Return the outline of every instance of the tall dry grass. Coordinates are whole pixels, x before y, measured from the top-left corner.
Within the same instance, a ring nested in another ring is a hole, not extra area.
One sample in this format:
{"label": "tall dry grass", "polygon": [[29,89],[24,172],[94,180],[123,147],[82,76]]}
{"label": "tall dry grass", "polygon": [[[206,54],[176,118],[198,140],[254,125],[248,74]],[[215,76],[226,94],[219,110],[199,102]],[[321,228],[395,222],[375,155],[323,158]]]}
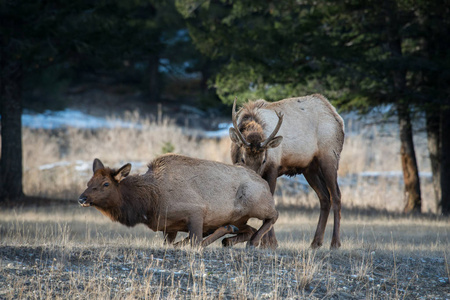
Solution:
{"label": "tall dry grass", "polygon": [[[136,112],[126,114],[124,119],[116,121],[125,121],[136,126],[129,128],[96,129],[91,130],[71,128],[51,130],[23,128],[24,192],[29,195],[66,199],[75,199],[83,189],[91,174],[91,164],[94,158],[100,158],[107,166],[118,167],[130,161],[133,166],[132,172],[144,173],[146,169],[146,164],[154,158],[168,150],[184,155],[230,163],[230,139],[226,137],[215,139],[200,138],[200,132],[180,127],[167,118],[160,118],[160,121],[142,117]],[[392,122],[382,126],[378,124],[365,124],[360,120],[354,118],[346,120],[346,129],[347,133],[340,163],[339,173],[344,207],[398,211],[403,209],[403,190],[399,152],[400,147],[397,127]],[[280,180],[276,201],[281,205],[299,205],[309,207],[317,207],[319,203],[314,192],[302,193],[294,192],[301,188],[298,183]],[[416,152],[420,172],[430,172],[425,133],[418,132],[415,136]],[[423,176],[421,184],[423,200],[423,212],[437,212],[433,192],[429,178]],[[366,172],[381,172],[381,176],[368,176]],[[396,176],[390,176],[388,172],[397,172]]]}

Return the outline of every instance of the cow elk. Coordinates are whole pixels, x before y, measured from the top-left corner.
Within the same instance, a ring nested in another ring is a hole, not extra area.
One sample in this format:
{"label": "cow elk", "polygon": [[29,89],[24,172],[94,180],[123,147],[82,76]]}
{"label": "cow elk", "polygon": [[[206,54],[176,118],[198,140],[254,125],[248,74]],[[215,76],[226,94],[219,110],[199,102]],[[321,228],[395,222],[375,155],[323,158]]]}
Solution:
{"label": "cow elk", "polygon": [[[154,231],[163,231],[166,242],[173,243],[178,231],[189,232],[189,240],[192,245],[206,246],[227,233],[234,233],[239,230],[237,235],[223,240],[224,246],[230,246],[238,242],[249,241],[248,246],[258,246],[265,233],[271,229],[278,216],[268,184],[255,172],[243,166],[236,166],[171,154],[154,159],[148,166],[147,173],[140,175],[129,175],[132,166],[128,163],[116,170],[104,166],[100,160],[95,159],[93,165],[93,177],[89,180],[87,188],[79,198],[79,203],[84,207],[93,206],[112,220],[130,227],[142,223]],[[263,220],[262,226],[257,230],[245,224],[251,217]]]}
{"label": "cow elk", "polygon": [[343,120],[326,98],[318,93],[310,96],[290,98],[271,103],[261,100],[246,103],[236,114],[236,98],[233,105],[232,120],[234,128],[230,128],[231,148],[231,156],[233,164],[245,164],[263,177],[269,184],[272,194],[274,193],[277,177],[282,175],[293,176],[303,173],[310,186],[314,189],[320,201],[320,216],[314,238],[310,247],[316,248],[322,245],[326,225],[331,206],[334,213],[334,224],[331,247],[336,248],[341,247],[339,233],[340,225],[341,195],[337,180],[337,173],[340,155],[344,141],[344,124]]}

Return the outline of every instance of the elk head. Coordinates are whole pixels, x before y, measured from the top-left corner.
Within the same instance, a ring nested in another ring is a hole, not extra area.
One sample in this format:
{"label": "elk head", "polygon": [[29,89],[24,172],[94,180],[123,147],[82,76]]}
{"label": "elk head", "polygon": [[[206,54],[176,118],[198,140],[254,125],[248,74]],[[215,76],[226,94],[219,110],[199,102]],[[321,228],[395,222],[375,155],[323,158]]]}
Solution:
{"label": "elk head", "polygon": [[230,127],[229,134],[232,141],[239,149],[238,154],[237,161],[233,161],[233,163],[242,163],[249,167],[260,175],[267,160],[267,149],[278,147],[282,141],[283,137],[281,136],[276,136],[279,130],[283,120],[283,114],[276,112],[278,118],[278,122],[275,128],[269,137],[265,138],[262,125],[254,121],[251,122],[246,125],[244,134],[240,131],[237,123],[236,102],[237,99],[235,97],[232,110],[232,120],[234,128]]}
{"label": "elk head", "polygon": [[131,168],[131,164],[126,164],[116,171],[109,168],[105,168],[103,164],[99,159],[95,159],[93,163],[93,177],[88,181],[87,188],[80,196],[78,201],[82,207],[94,206],[102,210],[120,206],[121,199],[119,189],[119,184],[125,177],[129,175]]}

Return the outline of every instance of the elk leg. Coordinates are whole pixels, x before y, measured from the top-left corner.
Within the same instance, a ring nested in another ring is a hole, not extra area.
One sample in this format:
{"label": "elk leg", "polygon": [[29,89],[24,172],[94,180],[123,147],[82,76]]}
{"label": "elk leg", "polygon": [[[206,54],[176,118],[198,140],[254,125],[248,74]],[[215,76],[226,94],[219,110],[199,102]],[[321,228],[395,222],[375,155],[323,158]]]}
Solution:
{"label": "elk leg", "polygon": [[177,235],[177,232],[165,232],[164,235],[164,244],[173,244],[174,241]]}
{"label": "elk leg", "polygon": [[265,168],[267,169],[266,170],[262,176],[262,177],[268,184],[272,195],[274,195],[274,192],[276,187],[276,183],[278,175],[278,172],[276,168],[274,167],[269,166]]}
{"label": "elk leg", "polygon": [[201,245],[202,247],[206,247],[218,239],[222,237],[227,234],[233,233],[237,233],[239,230],[236,226],[232,225],[227,225],[221,227],[216,230],[210,235],[202,241]]}
{"label": "elk leg", "polygon": [[[262,177],[264,180],[268,182],[269,186],[272,196],[273,196],[275,191],[277,178],[278,176],[278,170],[274,167],[272,167],[268,166],[265,172]],[[273,226],[268,233],[264,235],[261,241],[261,247],[266,248],[273,248],[273,249],[277,248],[278,244]]]}
{"label": "elk leg", "polygon": [[332,234],[331,248],[337,248],[341,247],[339,231],[340,232],[341,205],[341,193],[337,181],[337,166],[334,158],[330,158],[326,160],[323,160],[321,164],[321,168],[323,172],[323,177],[325,181],[328,190],[331,197],[331,202],[333,211],[334,219],[333,236]]}
{"label": "elk leg", "polygon": [[194,216],[195,217],[191,217],[187,225],[189,234],[189,240],[192,246],[200,246],[203,238],[203,219],[202,217]]}
{"label": "elk leg", "polygon": [[238,243],[249,241],[250,239],[257,230],[254,228],[250,226],[245,224],[244,226],[240,226],[239,229],[239,233],[235,236],[223,239],[222,242],[223,247],[230,247]]}
{"label": "elk leg", "polygon": [[262,238],[260,247],[263,248],[270,248],[275,249],[278,247],[278,243],[275,234],[274,227],[272,227]]}
{"label": "elk leg", "polygon": [[334,224],[332,240],[331,244],[331,248],[338,248],[341,246],[340,239],[340,230],[341,208],[341,193],[336,179],[336,198],[334,198],[333,203]]}
{"label": "elk leg", "polygon": [[[208,231],[203,233],[203,237],[204,239],[202,242],[202,247],[205,247],[212,243],[226,234],[231,233],[238,232],[239,229],[236,226],[232,225],[228,225],[219,228],[214,231]],[[176,248],[189,244],[190,238],[188,237],[178,242],[173,245]],[[224,229],[229,231],[222,234],[212,241],[208,240],[212,238],[211,235],[216,234],[218,234],[222,233]],[[208,241],[206,245],[204,243],[206,239]]]}
{"label": "elk leg", "polygon": [[278,217],[278,212],[274,210],[273,215],[273,217],[265,219],[264,220],[262,225],[257,231],[251,238],[247,244],[247,247],[257,247],[260,243],[263,236],[271,229],[273,225],[276,221]]}
{"label": "elk leg", "polygon": [[319,168],[309,169],[304,172],[304,175],[309,184],[314,190],[319,198],[320,204],[320,214],[319,219],[314,238],[311,244],[311,248],[317,248],[322,246],[324,235],[324,233],[331,206],[330,196],[325,183],[320,174]]}

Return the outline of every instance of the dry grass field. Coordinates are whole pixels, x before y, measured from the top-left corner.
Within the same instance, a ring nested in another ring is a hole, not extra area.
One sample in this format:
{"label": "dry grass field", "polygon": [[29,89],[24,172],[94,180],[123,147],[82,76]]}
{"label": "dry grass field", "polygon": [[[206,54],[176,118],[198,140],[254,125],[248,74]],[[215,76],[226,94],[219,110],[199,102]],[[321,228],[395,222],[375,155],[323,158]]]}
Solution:
{"label": "dry grass field", "polygon": [[317,211],[296,209],[282,210],[275,228],[280,245],[276,251],[248,249],[241,245],[231,249],[225,248],[218,242],[203,250],[187,248],[175,249],[163,245],[162,235],[153,233],[142,225],[130,228],[111,222],[93,208],[82,208],[74,204],[33,208],[3,209],[0,214],[0,299],[173,299],[177,298],[200,299],[254,299],[421,299],[448,299],[450,295],[449,273],[450,245],[450,225],[448,220],[426,217],[407,218],[386,214],[366,215],[344,210],[342,225],[342,248],[333,252],[328,249],[331,232],[326,232],[324,249],[312,250],[308,248],[316,225]]}
{"label": "dry grass field", "polygon": [[[175,298],[204,299],[217,298],[246,299],[250,298],[273,299],[450,299],[450,219],[437,216],[429,176],[421,176],[423,201],[422,216],[402,216],[403,196],[398,153],[399,145],[395,124],[363,126],[358,120],[347,121],[347,135],[339,169],[343,207],[341,229],[342,248],[333,252],[329,250],[332,221],[330,217],[323,248],[318,250],[309,249],[319,214],[317,196],[298,179],[281,178],[277,188],[276,201],[281,215],[275,225],[279,246],[277,250],[246,249],[245,245],[223,250],[219,241],[204,250],[188,248],[175,249],[163,245],[161,233],[155,234],[143,226],[129,228],[110,221],[93,208],[80,208],[75,201],[83,190],[92,173],[92,161],[97,156],[107,165],[118,167],[127,162],[132,162],[132,173],[142,173],[151,159],[167,151],[229,163],[229,138],[209,139],[200,138],[200,133],[175,126],[169,118],[158,122],[130,113],[124,118],[137,124],[135,128],[122,128],[89,130],[73,128],[50,130],[23,128],[24,161],[24,189],[26,194],[39,197],[61,199],[57,204],[38,207],[0,207],[0,299],[144,299]],[[414,137],[420,171],[424,174],[430,171],[424,134],[420,133]]]}

